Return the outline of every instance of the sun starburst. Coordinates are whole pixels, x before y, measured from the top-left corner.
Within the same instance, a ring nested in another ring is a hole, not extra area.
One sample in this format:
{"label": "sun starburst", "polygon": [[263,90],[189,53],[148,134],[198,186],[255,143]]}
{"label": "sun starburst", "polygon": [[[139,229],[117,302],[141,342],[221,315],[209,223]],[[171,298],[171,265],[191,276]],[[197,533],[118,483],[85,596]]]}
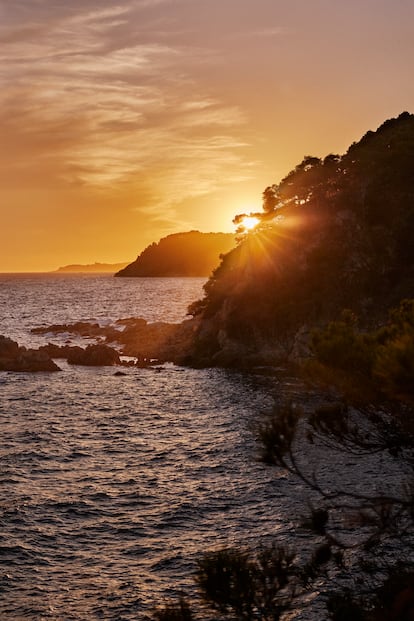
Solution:
{"label": "sun starburst", "polygon": [[244,216],[242,220],[240,222],[241,227],[249,231],[253,229],[258,225],[260,221],[258,217],[252,216]]}

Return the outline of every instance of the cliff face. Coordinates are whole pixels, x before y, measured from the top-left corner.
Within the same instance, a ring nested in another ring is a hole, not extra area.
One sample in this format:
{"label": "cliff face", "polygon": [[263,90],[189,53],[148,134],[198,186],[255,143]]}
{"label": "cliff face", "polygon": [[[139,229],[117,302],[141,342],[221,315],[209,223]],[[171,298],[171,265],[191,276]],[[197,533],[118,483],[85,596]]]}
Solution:
{"label": "cliff face", "polygon": [[387,121],[375,132],[369,132],[343,156],[329,155],[323,159],[307,157],[280,183],[267,187],[264,193],[264,207],[260,225],[246,236],[236,249],[227,254],[206,285],[204,299],[192,305],[190,310],[200,321],[192,355],[195,362],[209,364],[232,364],[243,358],[264,361],[287,355],[298,345],[298,338],[313,327],[339,317],[343,309],[351,309],[368,326],[382,321],[391,306],[396,306],[401,299],[414,296],[414,116],[404,112],[400,117]]}
{"label": "cliff face", "polygon": [[229,251],[235,246],[235,238],[233,234],[217,233],[203,233],[196,231],[174,234],[161,239],[158,243],[154,243],[149,246],[139,255],[135,261],[114,275],[124,277],[168,277],[178,276],[183,277],[190,276],[195,277],[209,276],[220,260],[220,255]]}

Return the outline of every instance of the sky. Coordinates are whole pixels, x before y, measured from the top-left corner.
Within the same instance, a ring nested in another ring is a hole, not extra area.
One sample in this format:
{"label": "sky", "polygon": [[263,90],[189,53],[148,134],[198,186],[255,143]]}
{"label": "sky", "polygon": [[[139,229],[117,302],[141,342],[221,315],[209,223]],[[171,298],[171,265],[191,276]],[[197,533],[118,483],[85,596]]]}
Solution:
{"label": "sky", "polygon": [[260,210],[262,190],[284,177],[306,155],[322,156],[343,152],[364,133],[406,110],[414,113],[414,2],[410,0],[58,0],[0,0],[0,272],[52,270],[69,263],[132,261],[145,246],[170,233],[196,229],[203,231],[233,231],[232,219],[237,213]]}

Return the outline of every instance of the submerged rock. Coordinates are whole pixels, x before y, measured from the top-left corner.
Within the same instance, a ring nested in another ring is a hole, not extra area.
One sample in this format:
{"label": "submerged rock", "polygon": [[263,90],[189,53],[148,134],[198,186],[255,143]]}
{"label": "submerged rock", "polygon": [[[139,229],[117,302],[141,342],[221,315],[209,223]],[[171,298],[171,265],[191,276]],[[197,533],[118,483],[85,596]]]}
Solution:
{"label": "submerged rock", "polygon": [[95,323],[85,322],[80,321],[70,324],[53,324],[50,326],[43,326],[31,329],[32,334],[39,334],[56,333],[54,334],[63,333],[74,333],[82,335],[89,335],[94,332],[100,328],[99,324]]}

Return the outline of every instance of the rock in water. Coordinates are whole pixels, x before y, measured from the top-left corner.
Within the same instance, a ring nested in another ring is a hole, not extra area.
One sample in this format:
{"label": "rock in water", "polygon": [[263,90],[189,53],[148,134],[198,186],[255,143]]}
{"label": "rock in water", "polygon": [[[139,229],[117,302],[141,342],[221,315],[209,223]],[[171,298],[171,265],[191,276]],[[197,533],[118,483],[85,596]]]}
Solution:
{"label": "rock in water", "polygon": [[0,335],[0,371],[29,372],[50,372],[59,371],[60,369],[54,362],[46,352],[32,349],[27,349],[18,345],[18,343],[7,337]]}
{"label": "rock in water", "polygon": [[74,348],[68,352],[68,357],[67,359],[69,364],[89,366],[109,366],[120,365],[121,363],[118,352],[114,349],[106,345],[100,344],[86,346],[86,349],[78,348]]}

